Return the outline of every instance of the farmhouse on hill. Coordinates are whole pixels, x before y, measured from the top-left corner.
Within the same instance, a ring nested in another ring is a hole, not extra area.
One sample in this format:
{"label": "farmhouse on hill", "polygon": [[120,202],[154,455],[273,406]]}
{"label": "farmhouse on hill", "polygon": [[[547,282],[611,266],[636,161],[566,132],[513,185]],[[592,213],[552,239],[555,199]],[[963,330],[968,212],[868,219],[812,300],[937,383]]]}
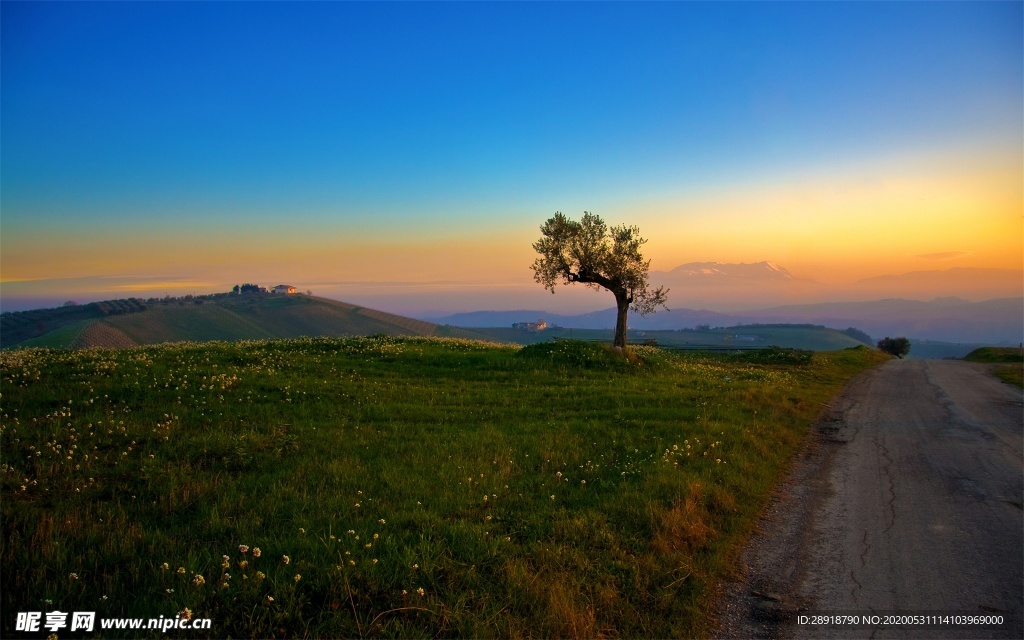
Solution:
{"label": "farmhouse on hill", "polygon": [[513,323],[512,328],[529,332],[535,332],[544,330],[547,326],[546,320],[541,319],[536,322],[525,322]]}
{"label": "farmhouse on hill", "polygon": [[292,294],[296,293],[296,287],[289,285],[281,285],[277,285],[277,286],[273,288],[272,292],[276,294]]}

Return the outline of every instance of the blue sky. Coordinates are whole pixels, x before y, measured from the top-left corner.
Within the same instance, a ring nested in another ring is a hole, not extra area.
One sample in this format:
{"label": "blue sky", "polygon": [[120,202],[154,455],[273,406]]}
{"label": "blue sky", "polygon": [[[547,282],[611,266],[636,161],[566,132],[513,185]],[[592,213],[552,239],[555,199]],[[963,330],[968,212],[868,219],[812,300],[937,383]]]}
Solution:
{"label": "blue sky", "polygon": [[[1012,177],[1022,162],[1022,3],[40,3],[2,2],[0,297],[29,296],[34,282],[95,278],[190,279],[199,287],[263,278],[320,284],[352,280],[409,281],[409,273],[462,282],[475,243],[492,247],[473,284],[522,282],[530,288],[530,245],[540,223],[554,212],[596,211],[611,222],[639,223],[660,268],[694,260],[725,259],[814,265],[795,249],[779,252],[722,237],[686,241],[685,230],[722,214],[725,201],[747,191],[755,202],[778,187],[824,192],[827,184],[960,184],[996,244],[1016,223],[1016,243],[983,257],[984,235],[959,248],[955,236],[924,241],[916,252],[957,251],[974,255],[978,266],[1020,266],[1020,212],[986,205],[1020,191]],[[786,212],[735,202],[759,222]],[[880,193],[863,197],[869,219],[888,208]],[[906,265],[876,257],[877,275]],[[357,263],[331,259],[331,248],[359,257]],[[131,243],[153,246],[130,256]],[[816,215],[835,215],[827,202]]]}

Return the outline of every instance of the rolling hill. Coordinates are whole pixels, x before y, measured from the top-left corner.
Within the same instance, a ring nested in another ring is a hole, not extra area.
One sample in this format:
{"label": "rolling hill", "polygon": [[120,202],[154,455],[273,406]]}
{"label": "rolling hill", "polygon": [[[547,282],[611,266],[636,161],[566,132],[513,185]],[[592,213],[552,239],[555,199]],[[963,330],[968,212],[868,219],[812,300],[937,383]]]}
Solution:
{"label": "rolling hill", "polygon": [[[381,334],[456,337],[528,344],[557,337],[608,340],[614,323],[614,308],[574,316],[550,314],[537,310],[462,313],[442,318],[414,319],[338,301],[312,296],[250,293],[178,298],[113,300],[77,306],[0,314],[0,345],[55,348],[126,347],[167,342],[291,338],[306,336],[332,337]],[[1019,342],[1022,298],[972,303],[954,298],[925,302],[898,300],[789,306],[726,315],[706,310],[679,309],[630,319],[630,341],[639,342],[654,340],[660,345],[689,347],[695,344],[752,347],[773,345],[818,350],[854,347],[856,340],[838,329],[854,326],[876,338],[886,335],[907,335],[917,347],[915,357],[961,356],[971,350],[962,344],[955,354],[943,342],[990,344]],[[548,330],[532,333],[511,328],[512,323],[542,319],[548,322]],[[925,347],[933,341],[939,351]]]}
{"label": "rolling hill", "polygon": [[3,347],[28,346],[63,348],[112,347],[119,348],[167,342],[291,338],[305,336],[326,336],[365,335],[478,337],[469,332],[328,299],[302,295],[251,294],[238,295],[224,294],[192,298],[149,300],[115,301],[63,308],[3,314],[0,318],[0,335]]}

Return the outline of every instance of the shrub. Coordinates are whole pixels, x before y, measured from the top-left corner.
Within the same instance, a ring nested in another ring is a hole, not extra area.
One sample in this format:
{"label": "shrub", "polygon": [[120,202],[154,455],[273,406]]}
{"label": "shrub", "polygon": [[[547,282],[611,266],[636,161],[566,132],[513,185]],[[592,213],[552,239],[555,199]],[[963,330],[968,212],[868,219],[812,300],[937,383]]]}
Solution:
{"label": "shrub", "polygon": [[610,369],[623,368],[639,360],[631,353],[627,352],[627,357],[623,356],[621,352],[606,344],[576,340],[558,340],[558,341],[538,343],[524,347],[517,353],[521,357],[545,360],[556,365],[587,368]]}
{"label": "shrub", "polygon": [[766,349],[759,349],[739,352],[731,358],[738,361],[762,364],[782,364],[805,365],[811,363],[814,351],[791,348],[785,348],[772,346]]}
{"label": "shrub", "polygon": [[885,353],[901,358],[909,353],[911,345],[909,340],[905,337],[893,338],[885,337],[877,343],[877,348]]}

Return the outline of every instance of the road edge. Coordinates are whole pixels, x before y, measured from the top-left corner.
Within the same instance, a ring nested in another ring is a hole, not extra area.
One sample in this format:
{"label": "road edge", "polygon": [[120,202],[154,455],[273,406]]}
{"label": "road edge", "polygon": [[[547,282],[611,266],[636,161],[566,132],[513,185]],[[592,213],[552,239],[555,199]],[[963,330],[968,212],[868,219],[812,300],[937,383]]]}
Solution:
{"label": "road edge", "polygon": [[844,414],[853,404],[854,390],[868,384],[879,369],[880,365],[851,378],[829,404],[809,431],[799,451],[794,455],[784,479],[773,491],[740,555],[741,578],[721,582],[718,586],[713,614],[716,620],[711,637],[724,639],[785,638],[787,629],[794,624],[798,613],[808,610],[814,604],[798,596],[805,571],[801,559],[808,556],[814,540],[815,524],[820,508],[832,493],[830,477],[836,454],[848,441],[843,436]]}

